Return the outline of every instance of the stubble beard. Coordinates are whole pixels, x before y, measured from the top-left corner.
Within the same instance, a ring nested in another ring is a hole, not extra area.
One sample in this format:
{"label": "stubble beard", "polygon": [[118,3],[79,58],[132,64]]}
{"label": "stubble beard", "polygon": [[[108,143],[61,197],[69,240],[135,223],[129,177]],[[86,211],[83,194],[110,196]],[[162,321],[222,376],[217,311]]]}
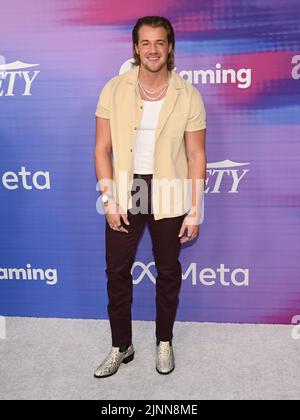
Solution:
{"label": "stubble beard", "polygon": [[157,73],[161,71],[167,64],[167,59],[156,68],[153,68],[146,63],[142,63],[142,61],[141,60],[141,65],[148,71],[152,73]]}

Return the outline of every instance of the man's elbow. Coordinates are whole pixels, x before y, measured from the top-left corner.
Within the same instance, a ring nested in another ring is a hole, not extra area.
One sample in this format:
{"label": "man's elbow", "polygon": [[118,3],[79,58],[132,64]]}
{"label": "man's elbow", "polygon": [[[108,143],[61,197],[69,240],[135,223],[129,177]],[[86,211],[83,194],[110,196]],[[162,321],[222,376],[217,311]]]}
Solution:
{"label": "man's elbow", "polygon": [[94,149],[94,156],[96,157],[107,156],[111,156],[112,149],[111,147],[107,145],[108,146],[101,144],[95,144]]}
{"label": "man's elbow", "polygon": [[187,161],[189,166],[194,166],[194,165],[198,166],[201,165],[205,165],[206,167],[207,160],[205,152],[197,152],[199,153],[194,153],[187,156]]}

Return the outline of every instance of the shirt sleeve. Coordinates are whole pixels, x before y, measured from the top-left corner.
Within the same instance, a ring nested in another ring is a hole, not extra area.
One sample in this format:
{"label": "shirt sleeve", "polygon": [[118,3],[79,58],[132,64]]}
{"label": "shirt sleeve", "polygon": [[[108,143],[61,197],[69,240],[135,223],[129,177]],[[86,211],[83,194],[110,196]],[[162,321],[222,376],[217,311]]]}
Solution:
{"label": "shirt sleeve", "polygon": [[110,91],[111,91],[110,87],[110,83],[108,82],[103,88],[99,96],[95,114],[97,117],[101,117],[106,119],[110,119],[110,102],[111,96]]}
{"label": "shirt sleeve", "polygon": [[206,112],[204,103],[201,95],[197,88],[196,89],[193,85],[193,89],[190,108],[187,124],[186,123],[185,131],[191,132],[199,130],[207,128],[206,127]]}

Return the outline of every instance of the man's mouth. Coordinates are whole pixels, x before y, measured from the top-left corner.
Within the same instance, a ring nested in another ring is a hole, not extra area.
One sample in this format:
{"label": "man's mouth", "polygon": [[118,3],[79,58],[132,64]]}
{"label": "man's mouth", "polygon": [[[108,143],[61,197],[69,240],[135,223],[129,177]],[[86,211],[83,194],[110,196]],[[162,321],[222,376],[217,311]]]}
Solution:
{"label": "man's mouth", "polygon": [[148,57],[148,60],[152,61],[156,61],[159,60],[159,57]]}

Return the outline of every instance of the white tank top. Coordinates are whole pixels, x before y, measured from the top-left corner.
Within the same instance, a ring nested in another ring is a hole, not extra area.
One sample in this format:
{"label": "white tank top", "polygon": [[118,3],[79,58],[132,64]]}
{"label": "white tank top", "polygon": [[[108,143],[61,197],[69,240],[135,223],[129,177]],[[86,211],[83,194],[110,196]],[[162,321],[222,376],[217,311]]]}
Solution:
{"label": "white tank top", "polygon": [[155,134],[158,121],[159,115],[164,98],[157,101],[149,101],[143,100],[143,111],[140,126],[137,131],[134,148],[133,167],[133,173],[142,174],[152,174],[153,172],[154,149],[155,145]]}

